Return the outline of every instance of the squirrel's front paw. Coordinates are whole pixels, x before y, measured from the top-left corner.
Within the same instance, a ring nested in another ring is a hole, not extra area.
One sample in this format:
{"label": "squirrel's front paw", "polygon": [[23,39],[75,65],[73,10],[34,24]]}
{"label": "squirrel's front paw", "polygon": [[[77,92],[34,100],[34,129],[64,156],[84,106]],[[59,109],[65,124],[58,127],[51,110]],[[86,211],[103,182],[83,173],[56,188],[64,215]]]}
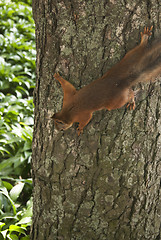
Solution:
{"label": "squirrel's front paw", "polygon": [[151,37],[152,33],[153,26],[149,27],[151,28],[146,27],[144,28],[144,32],[141,32],[141,43],[146,42],[148,39],[150,35]]}
{"label": "squirrel's front paw", "polygon": [[60,77],[60,74],[58,72],[54,74],[54,78],[56,78],[56,79]]}
{"label": "squirrel's front paw", "polygon": [[77,129],[77,133],[79,137],[80,135],[83,131],[84,130],[79,128],[81,127],[78,127]]}

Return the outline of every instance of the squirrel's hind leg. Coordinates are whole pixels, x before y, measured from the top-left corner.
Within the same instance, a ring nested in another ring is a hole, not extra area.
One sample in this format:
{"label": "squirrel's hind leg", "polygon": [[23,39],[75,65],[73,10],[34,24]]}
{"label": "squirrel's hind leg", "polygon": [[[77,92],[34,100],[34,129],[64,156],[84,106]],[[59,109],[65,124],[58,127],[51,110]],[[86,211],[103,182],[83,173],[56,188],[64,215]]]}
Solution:
{"label": "squirrel's hind leg", "polygon": [[133,90],[131,89],[129,89],[128,103],[126,107],[128,108],[128,106],[130,110],[134,110],[135,108],[135,94]]}

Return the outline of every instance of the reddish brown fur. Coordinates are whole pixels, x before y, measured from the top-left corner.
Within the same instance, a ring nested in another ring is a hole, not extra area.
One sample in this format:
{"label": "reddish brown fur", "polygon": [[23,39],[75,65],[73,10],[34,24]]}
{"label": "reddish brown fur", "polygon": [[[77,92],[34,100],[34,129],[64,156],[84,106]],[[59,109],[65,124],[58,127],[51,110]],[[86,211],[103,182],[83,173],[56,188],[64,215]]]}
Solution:
{"label": "reddish brown fur", "polygon": [[[150,29],[146,28],[144,29],[144,33],[141,33],[141,43],[136,47],[127,53],[121,61],[115,65],[106,73],[100,78],[94,81],[88,85],[77,91],[74,86],[64,79],[57,73],[53,75],[60,83],[63,89],[64,94],[63,105],[62,110],[58,113],[55,114],[51,117],[54,119],[56,128],[65,130],[71,126],[75,122],[79,122],[78,132],[78,136],[83,130],[83,129],[88,123],[91,120],[93,112],[98,110],[105,109],[110,110],[120,108],[127,103],[131,110],[135,108],[134,93],[130,86],[132,86],[139,82],[155,80],[155,79],[161,72],[161,60],[160,62],[161,43],[157,44],[149,49],[147,47],[148,39],[151,34],[152,26]],[[156,61],[155,66],[151,67],[154,61]],[[147,68],[150,66],[150,69]]]}

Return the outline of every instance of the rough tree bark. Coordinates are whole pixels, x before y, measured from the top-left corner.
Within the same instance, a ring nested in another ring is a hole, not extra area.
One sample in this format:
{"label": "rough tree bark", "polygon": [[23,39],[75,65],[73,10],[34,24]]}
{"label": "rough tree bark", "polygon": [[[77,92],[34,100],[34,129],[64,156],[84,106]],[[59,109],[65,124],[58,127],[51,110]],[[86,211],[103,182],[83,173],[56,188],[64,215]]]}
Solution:
{"label": "rough tree bark", "polygon": [[33,224],[31,234],[31,240],[79,239],[84,240],[88,239],[111,240],[123,239],[140,240],[146,239],[153,240],[160,239],[161,208],[160,197],[160,178],[161,166],[160,162],[161,150],[161,116],[160,85],[159,80],[152,84],[142,85],[143,90],[136,102],[136,108],[133,112],[124,107],[118,110],[97,112],[80,137],[76,133],[76,125],[65,132],[55,132],[53,122],[46,118],[53,113],[61,109],[63,95],[60,85],[53,79],[53,74],[57,71],[78,89],[104,74],[111,66],[122,58],[126,52],[137,45],[140,39],[140,31],[146,26],[154,25],[153,38],[159,33],[160,25],[161,9],[160,0],[100,0],[54,0],[33,0],[33,12],[36,28],[37,60],[37,80],[34,99],[35,105],[35,123],[33,143],[33,171],[34,193]]}

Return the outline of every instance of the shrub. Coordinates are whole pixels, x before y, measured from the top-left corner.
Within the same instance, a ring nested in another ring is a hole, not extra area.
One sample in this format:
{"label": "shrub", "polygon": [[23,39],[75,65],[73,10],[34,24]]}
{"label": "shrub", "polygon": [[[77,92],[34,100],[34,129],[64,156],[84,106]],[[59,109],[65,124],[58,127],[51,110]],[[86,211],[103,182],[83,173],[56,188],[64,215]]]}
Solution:
{"label": "shrub", "polygon": [[0,49],[1,53],[0,60],[0,239],[8,239],[15,240],[19,239],[24,240],[29,240],[29,227],[31,223],[32,207],[31,195],[32,187],[32,183],[30,171],[31,153],[33,118],[33,100],[32,95],[35,83],[35,46],[34,23],[32,17],[31,4],[31,0],[17,1],[5,0],[1,0],[0,5]]}
{"label": "shrub", "polygon": [[0,29],[0,49],[1,53],[0,62],[0,99],[1,103],[0,108],[0,156],[1,160],[0,167],[0,176],[8,175],[11,174],[17,176],[25,176],[29,175],[29,170],[28,165],[31,159],[31,145],[32,137],[33,115],[33,108],[32,91],[34,87],[35,73],[35,53],[34,30],[34,23],[32,18],[31,7],[19,1],[13,2],[6,0],[0,3],[1,18]]}

